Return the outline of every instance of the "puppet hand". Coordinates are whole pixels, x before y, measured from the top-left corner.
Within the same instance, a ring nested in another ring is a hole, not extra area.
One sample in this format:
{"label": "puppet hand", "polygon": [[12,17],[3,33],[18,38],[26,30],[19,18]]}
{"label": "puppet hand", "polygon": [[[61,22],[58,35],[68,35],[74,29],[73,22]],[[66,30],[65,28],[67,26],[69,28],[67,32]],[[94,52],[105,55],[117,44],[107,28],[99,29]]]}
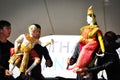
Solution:
{"label": "puppet hand", "polygon": [[27,70],[25,73],[26,76],[30,76],[31,74],[31,72]]}
{"label": "puppet hand", "polygon": [[17,53],[18,51],[18,49],[14,49],[14,52]]}
{"label": "puppet hand", "polygon": [[96,53],[97,56],[102,57],[103,57],[105,53],[100,54]]}

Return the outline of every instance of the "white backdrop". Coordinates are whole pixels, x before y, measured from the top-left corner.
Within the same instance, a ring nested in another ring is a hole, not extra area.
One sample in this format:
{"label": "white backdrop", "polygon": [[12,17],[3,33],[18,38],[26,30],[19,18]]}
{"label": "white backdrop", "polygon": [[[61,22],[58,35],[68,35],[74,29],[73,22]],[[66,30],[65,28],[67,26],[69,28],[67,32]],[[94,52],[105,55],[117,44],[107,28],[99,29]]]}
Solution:
{"label": "white backdrop", "polygon": [[67,62],[67,58],[72,56],[73,54],[76,43],[79,41],[80,36],[76,35],[49,35],[51,36],[42,37],[40,38],[41,42],[45,43],[51,40],[52,38],[54,41],[55,42],[51,45],[48,45],[47,47],[50,55],[53,61],[53,66],[50,68],[46,68],[45,64],[44,63],[44,58],[42,61],[42,74],[46,77],[54,77],[58,76],[68,78],[76,78],[76,74],[71,71],[66,70]]}

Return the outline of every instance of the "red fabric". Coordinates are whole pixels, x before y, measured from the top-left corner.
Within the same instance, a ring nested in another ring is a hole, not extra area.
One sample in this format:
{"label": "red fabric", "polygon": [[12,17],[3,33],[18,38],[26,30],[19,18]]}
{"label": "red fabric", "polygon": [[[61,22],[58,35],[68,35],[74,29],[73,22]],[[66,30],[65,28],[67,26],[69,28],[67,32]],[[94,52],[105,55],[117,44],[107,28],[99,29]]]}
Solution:
{"label": "red fabric", "polygon": [[98,42],[96,41],[92,41],[88,43],[84,46],[82,48],[80,52],[79,56],[77,60],[76,65],[77,68],[81,68],[85,67],[90,63],[92,59],[92,55],[96,48],[97,48],[98,44]]}
{"label": "red fabric", "polygon": [[[80,52],[76,63],[74,67],[72,68],[68,68],[68,70],[71,70],[75,68],[82,68],[87,66],[92,60],[92,56],[94,52],[98,45],[98,42],[96,41],[92,41],[90,42],[85,45],[80,43]],[[75,70],[72,72],[77,72]]]}
{"label": "red fabric", "polygon": [[80,46],[80,50],[81,52],[82,48],[85,44],[81,43],[79,44]]}
{"label": "red fabric", "polygon": [[30,52],[30,59],[32,59],[32,61],[35,57],[39,57],[39,56],[35,50],[33,48]]}
{"label": "red fabric", "polygon": [[[39,56],[35,50],[33,49],[32,49],[29,54],[30,54],[30,59],[32,59],[32,61],[35,57],[39,57]],[[10,48],[10,55],[12,56],[14,53],[14,48]]]}
{"label": "red fabric", "polygon": [[10,55],[11,57],[14,53],[14,48],[10,48]]}

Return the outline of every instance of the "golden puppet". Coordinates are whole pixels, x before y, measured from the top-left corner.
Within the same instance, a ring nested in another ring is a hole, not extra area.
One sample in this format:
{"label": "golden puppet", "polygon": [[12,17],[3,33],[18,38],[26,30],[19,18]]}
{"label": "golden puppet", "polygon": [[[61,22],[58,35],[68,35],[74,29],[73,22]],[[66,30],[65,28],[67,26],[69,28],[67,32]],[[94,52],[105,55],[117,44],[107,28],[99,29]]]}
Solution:
{"label": "golden puppet", "polygon": [[[37,24],[33,24],[28,27],[29,33],[25,34],[21,34],[15,41],[14,48],[11,52],[13,53],[11,57],[10,58],[9,63],[14,65],[15,66],[19,65],[19,71],[26,74],[30,73],[33,68],[40,62],[40,59],[37,53],[33,50],[32,50],[35,44],[38,44],[36,43],[40,44],[39,37],[40,39],[41,30],[41,26]],[[28,63],[29,59],[34,59],[34,61],[32,65],[28,68]],[[13,66],[13,68],[9,71],[11,71],[15,68]]]}
{"label": "golden puppet", "polygon": [[68,68],[68,70],[69,70],[73,69],[74,70],[73,71],[78,73],[77,70],[77,69],[81,68],[86,67],[89,65],[93,58],[94,53],[98,53],[99,49],[100,50],[104,53],[105,52],[103,40],[102,37],[103,39],[102,33],[98,25],[97,24],[95,15],[93,11],[92,7],[91,5],[88,9],[87,16],[87,21],[88,25],[86,26],[81,27],[80,30],[80,35],[81,37],[79,41],[80,47],[80,52],[76,63],[74,67],[75,68],[70,68],[72,69]]}

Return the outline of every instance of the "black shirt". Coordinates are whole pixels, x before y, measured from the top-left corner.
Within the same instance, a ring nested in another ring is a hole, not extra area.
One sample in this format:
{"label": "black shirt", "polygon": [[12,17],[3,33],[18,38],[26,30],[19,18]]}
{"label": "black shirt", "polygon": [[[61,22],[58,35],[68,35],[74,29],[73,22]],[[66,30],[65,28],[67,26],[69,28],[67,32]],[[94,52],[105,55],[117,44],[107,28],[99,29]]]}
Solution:
{"label": "black shirt", "polygon": [[[8,41],[5,43],[0,42],[0,75],[3,76],[5,73],[4,74],[5,70],[4,72],[5,69],[9,69],[9,65],[8,61],[10,57],[10,48],[14,47],[14,45],[9,41]],[[2,74],[3,75],[1,75],[1,74]]]}
{"label": "black shirt", "polygon": [[120,45],[116,43],[110,43],[109,45],[105,46],[106,51],[104,56],[102,57],[98,57],[97,66],[92,68],[88,68],[90,69],[87,71],[91,72],[95,72],[105,69],[107,74],[108,80],[120,80],[120,73],[119,75],[120,69],[120,64],[118,55],[116,51],[116,49],[120,47]]}
{"label": "black shirt", "polygon": [[[35,45],[34,49],[38,54],[40,58],[41,61],[42,57],[44,57],[46,61],[49,60],[51,65],[47,67],[51,67],[53,64],[52,60],[46,47],[42,47],[42,46],[38,44],[36,45]],[[32,71],[32,77],[36,79],[37,80],[44,80],[45,79],[41,73],[41,63],[35,67]]]}

